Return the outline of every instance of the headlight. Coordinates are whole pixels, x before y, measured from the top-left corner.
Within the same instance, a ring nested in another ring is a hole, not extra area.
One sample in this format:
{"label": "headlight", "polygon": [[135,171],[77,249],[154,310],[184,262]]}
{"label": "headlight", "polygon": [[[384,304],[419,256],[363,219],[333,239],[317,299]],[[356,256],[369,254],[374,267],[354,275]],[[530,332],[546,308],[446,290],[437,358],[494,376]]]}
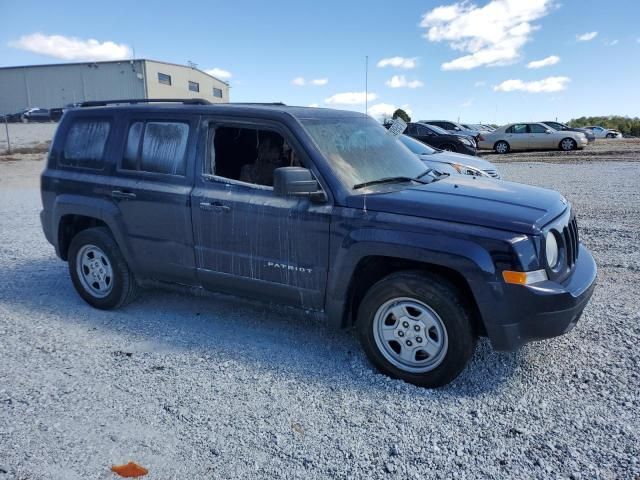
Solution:
{"label": "headlight", "polygon": [[491,178],[489,174],[479,169],[469,166],[457,163],[452,163],[451,165],[459,174],[468,175],[478,176],[483,177],[487,177]]}
{"label": "headlight", "polygon": [[460,137],[459,140],[464,144],[469,146],[473,146],[473,143],[468,139],[464,137]]}
{"label": "headlight", "polygon": [[555,234],[551,231],[548,231],[545,237],[546,251],[546,260],[549,267],[553,269],[557,266],[559,257],[558,252],[558,246]]}

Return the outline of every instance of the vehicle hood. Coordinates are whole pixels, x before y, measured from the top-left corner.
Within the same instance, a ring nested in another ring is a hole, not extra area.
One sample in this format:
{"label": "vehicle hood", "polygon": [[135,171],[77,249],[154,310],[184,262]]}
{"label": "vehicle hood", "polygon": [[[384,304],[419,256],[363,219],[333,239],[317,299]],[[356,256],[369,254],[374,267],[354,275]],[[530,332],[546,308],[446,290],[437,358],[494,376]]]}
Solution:
{"label": "vehicle hood", "polygon": [[[457,174],[426,185],[417,185],[407,188],[381,191],[376,190],[366,195],[366,210],[470,224],[520,233],[531,234],[538,234],[542,227],[561,214],[567,207],[567,202],[561,194],[555,191],[512,182],[501,181]],[[346,198],[347,207],[363,208],[364,195],[358,194]]]}
{"label": "vehicle hood", "polygon": [[457,163],[472,167],[483,171],[488,169],[495,170],[496,168],[493,164],[476,156],[467,155],[453,152],[442,151],[429,155],[420,155],[420,160],[451,164],[452,163]]}

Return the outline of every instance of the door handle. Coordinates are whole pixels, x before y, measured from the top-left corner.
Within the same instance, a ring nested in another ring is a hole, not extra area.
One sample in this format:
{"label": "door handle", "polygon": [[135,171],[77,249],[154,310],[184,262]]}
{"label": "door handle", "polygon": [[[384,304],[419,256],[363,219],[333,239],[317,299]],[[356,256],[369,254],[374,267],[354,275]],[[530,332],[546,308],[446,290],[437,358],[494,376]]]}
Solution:
{"label": "door handle", "polygon": [[112,198],[119,199],[134,199],[136,198],[136,194],[131,192],[126,192],[119,190],[113,190],[111,193]]}
{"label": "door handle", "polygon": [[217,213],[221,213],[230,212],[231,208],[218,202],[202,202],[199,204],[201,210],[207,211],[211,211]]}

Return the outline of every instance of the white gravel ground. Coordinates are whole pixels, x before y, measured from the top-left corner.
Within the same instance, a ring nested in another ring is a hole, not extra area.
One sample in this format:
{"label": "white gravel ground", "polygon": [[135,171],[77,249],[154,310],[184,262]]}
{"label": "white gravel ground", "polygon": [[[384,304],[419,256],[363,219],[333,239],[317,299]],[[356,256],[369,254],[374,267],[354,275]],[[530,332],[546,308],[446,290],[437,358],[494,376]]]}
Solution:
{"label": "white gravel ground", "polygon": [[378,374],[369,366],[352,333],[333,331],[304,316],[220,296],[208,298],[153,291],[121,311],[105,312],[90,308],[74,293],[66,268],[43,238],[38,219],[40,204],[37,177],[43,162],[0,162],[0,479],[111,479],[110,465],[135,461],[150,469],[148,479],[277,478],[399,478],[636,479],[640,474],[640,312],[640,232],[639,163],[542,164],[538,163],[507,163],[499,166],[507,178],[560,189],[577,207],[582,237],[599,262],[599,286],[578,327],[564,337],[527,346],[515,354],[497,354],[482,340],[471,364],[451,386],[437,391],[424,390]]}

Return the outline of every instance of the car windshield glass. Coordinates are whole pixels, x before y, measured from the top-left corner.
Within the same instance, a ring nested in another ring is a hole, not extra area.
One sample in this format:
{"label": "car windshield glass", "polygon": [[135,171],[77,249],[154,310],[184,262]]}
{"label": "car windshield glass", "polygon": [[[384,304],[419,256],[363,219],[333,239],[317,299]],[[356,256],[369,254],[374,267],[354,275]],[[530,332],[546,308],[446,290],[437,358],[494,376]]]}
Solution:
{"label": "car windshield glass", "polygon": [[386,178],[398,177],[415,178],[425,172],[425,167],[420,159],[394,137],[388,134],[386,129],[372,118],[364,115],[360,117],[351,117],[312,119],[303,119],[302,123],[315,142],[321,152],[330,163],[335,173],[344,184],[351,189],[356,185]]}
{"label": "car windshield glass", "polygon": [[416,155],[430,155],[436,153],[436,150],[421,142],[410,137],[402,134],[399,138],[400,141]]}
{"label": "car windshield glass", "polygon": [[437,125],[428,124],[428,127],[433,131],[436,133],[441,134],[447,135],[450,133],[440,127],[436,126]]}

